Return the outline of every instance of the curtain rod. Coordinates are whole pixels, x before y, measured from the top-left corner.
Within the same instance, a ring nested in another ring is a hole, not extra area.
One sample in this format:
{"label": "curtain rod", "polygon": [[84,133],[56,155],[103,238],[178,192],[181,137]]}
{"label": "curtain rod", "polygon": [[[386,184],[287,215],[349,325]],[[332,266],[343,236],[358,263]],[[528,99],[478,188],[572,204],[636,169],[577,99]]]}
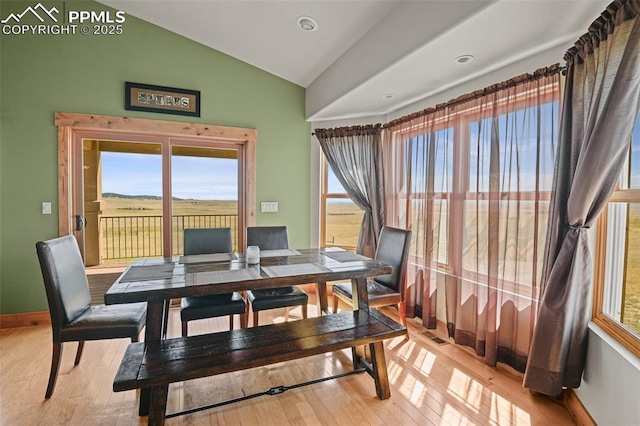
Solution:
{"label": "curtain rod", "polygon": [[317,131],[312,132],[312,136],[315,136],[317,132],[325,133],[338,132],[342,135],[346,135],[358,133],[365,134],[373,134],[379,130],[384,125],[381,123],[374,124],[360,125],[340,127],[327,129],[322,128],[314,129]]}
{"label": "curtain rod", "polygon": [[503,81],[473,92],[462,95],[448,101],[393,120],[382,126],[386,129],[390,127],[402,124],[436,111],[451,107],[488,95],[525,83],[538,80],[543,77],[548,77],[563,71],[559,63],[538,69],[531,74],[526,73],[507,80]]}
{"label": "curtain rod", "polygon": [[[322,130],[324,131],[328,130],[346,132],[367,130],[371,130],[375,127],[382,126],[383,129],[409,121],[440,108],[449,107],[468,101],[474,98],[488,94],[529,81],[533,81],[541,77],[552,75],[559,72],[564,76],[566,74],[567,66],[558,63],[536,70],[533,74],[526,73],[504,81],[470,93],[459,96],[444,103],[418,111],[383,124],[370,124],[366,125],[341,127],[330,129],[316,129],[316,131]],[[311,135],[316,136],[315,130]]]}

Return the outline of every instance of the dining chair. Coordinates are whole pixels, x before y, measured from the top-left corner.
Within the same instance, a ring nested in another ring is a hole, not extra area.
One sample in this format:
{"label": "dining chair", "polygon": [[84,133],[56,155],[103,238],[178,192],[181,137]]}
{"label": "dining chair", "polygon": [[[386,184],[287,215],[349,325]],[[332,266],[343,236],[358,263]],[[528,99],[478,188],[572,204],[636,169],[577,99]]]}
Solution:
{"label": "dining chair", "polygon": [[[233,330],[234,315],[240,315],[240,328],[247,328],[248,311],[246,302],[238,292],[219,294],[195,297],[182,297],[180,312],[183,338],[188,335],[188,321],[210,318],[229,315],[229,327]],[[184,229],[184,255],[191,255],[225,253],[232,253],[232,240],[230,228],[202,228],[198,229]]]}
{"label": "dining chair", "polygon": [[[253,290],[247,291],[247,297],[251,305],[253,312],[253,326],[259,326],[259,312],[265,310],[295,306],[302,306],[302,317],[307,319],[307,312],[308,296],[303,290],[296,286],[281,287],[283,288]],[[289,249],[288,239],[286,226],[265,226],[263,227],[247,227],[247,246],[257,246],[262,250],[266,250]]]}
{"label": "dining chair", "polygon": [[117,305],[90,305],[91,298],[84,265],[75,236],[68,235],[36,243],[36,249],[41,269],[50,312],[53,339],[53,350],[50,374],[45,398],[49,399],[54,391],[60,366],[64,342],[77,341],[78,345],[74,365],[79,365],[85,341],[120,338],[130,338],[132,342],[137,342],[146,320],[146,303],[136,303]]}
{"label": "dining chair", "polygon": [[[369,306],[373,308],[392,305],[397,305],[402,325],[407,326],[406,316],[405,293],[406,286],[405,279],[411,240],[411,231],[389,227],[383,227],[374,259],[391,265],[393,269],[391,274],[378,276],[367,280]],[[339,300],[353,306],[352,283],[341,283],[333,286],[333,313],[337,312]],[[407,340],[409,335],[407,330]]]}

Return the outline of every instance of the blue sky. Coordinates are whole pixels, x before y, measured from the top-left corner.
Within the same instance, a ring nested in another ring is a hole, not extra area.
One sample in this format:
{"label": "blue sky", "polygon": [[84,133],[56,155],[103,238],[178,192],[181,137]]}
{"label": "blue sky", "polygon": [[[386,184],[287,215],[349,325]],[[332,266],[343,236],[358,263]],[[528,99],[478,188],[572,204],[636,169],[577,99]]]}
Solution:
{"label": "blue sky", "polygon": [[329,165],[328,170],[327,180],[328,192],[331,193],[344,193],[346,192],[341,184],[335,175],[331,167]]}
{"label": "blue sky", "polygon": [[[231,159],[172,156],[172,171],[173,177],[172,188],[173,196],[178,198],[208,200],[237,200],[237,160]],[[102,161],[103,193],[111,192],[129,195],[150,195],[161,196],[162,189],[161,176],[161,155],[102,152]],[[640,188],[640,116],[633,134],[633,142],[631,164],[631,187],[636,189]],[[331,193],[343,193],[344,190],[330,169],[328,186]]]}
{"label": "blue sky", "polygon": [[[180,198],[206,200],[237,200],[237,161],[232,159],[190,157],[172,156],[172,196]],[[162,196],[162,167],[160,155],[102,152],[102,193],[110,192],[128,195],[147,195]]]}

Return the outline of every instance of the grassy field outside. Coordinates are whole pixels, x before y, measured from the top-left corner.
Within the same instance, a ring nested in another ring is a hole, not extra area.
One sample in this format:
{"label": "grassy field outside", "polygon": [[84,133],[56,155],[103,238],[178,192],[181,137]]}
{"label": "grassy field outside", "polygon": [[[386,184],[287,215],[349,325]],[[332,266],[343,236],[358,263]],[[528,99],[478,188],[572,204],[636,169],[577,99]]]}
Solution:
{"label": "grassy field outside", "polygon": [[[162,252],[162,200],[158,197],[136,197],[108,196],[103,198],[104,204],[102,214],[104,225],[101,232],[102,252],[112,259],[106,259],[105,262],[118,262],[134,258],[133,253],[147,253],[140,256],[160,256]],[[182,219],[178,216],[229,215],[237,215],[237,202],[233,200],[188,200],[178,199],[173,201],[174,246],[173,251],[174,255],[182,255],[182,230],[187,227],[231,227],[234,234],[236,223],[220,222],[214,223],[198,222],[196,218]],[[327,246],[338,246],[348,249],[355,249],[361,224],[363,213],[353,202],[328,203],[327,215]],[[116,245],[124,245],[113,255]]]}
{"label": "grassy field outside", "polygon": [[[162,215],[162,200],[158,198],[134,198],[112,197],[103,197],[104,205],[102,215],[107,216],[154,215]],[[237,214],[237,200],[173,200],[173,215],[188,215],[219,214],[224,215]]]}
{"label": "grassy field outside", "polygon": [[346,249],[355,250],[362,221],[363,213],[353,202],[327,202],[326,237],[325,246],[339,246]]}
{"label": "grassy field outside", "polygon": [[632,204],[629,213],[627,252],[625,277],[624,300],[622,319],[622,323],[629,328],[635,333],[640,336],[640,206],[636,204]]}
{"label": "grassy field outside", "polygon": [[[100,238],[102,256],[105,263],[126,261],[138,257],[153,257],[162,255],[162,200],[158,197],[116,197],[103,197],[102,225]],[[177,199],[172,202],[173,230],[173,255],[182,255],[182,233],[184,228],[217,227],[228,227],[232,229],[232,235],[235,235],[237,220],[237,200],[187,200]],[[219,215],[223,217],[212,218],[208,215]],[[236,242],[234,238],[234,249],[238,250]]]}

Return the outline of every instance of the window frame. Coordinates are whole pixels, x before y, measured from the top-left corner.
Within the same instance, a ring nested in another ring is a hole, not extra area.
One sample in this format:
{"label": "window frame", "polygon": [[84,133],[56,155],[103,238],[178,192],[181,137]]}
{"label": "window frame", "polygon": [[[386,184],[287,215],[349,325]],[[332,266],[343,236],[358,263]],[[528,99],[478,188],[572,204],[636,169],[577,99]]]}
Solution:
{"label": "window frame", "polygon": [[[606,267],[607,242],[608,204],[597,220],[594,265],[594,281],[593,292],[592,321],[622,345],[636,356],[640,358],[640,337],[622,324],[604,312],[604,301],[607,290],[605,285]],[[631,203],[640,203],[640,189],[617,189],[610,198],[608,202]],[[627,262],[626,249],[625,247],[625,263]]]}

